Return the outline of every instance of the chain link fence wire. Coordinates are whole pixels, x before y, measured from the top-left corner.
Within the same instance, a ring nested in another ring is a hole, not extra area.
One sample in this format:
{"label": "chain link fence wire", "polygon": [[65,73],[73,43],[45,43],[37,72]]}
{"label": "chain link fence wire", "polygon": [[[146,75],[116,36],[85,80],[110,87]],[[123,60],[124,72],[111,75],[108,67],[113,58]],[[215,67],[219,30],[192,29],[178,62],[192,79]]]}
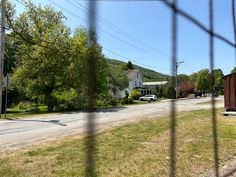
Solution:
{"label": "chain link fence wire", "polygon": [[89,46],[89,55],[87,59],[86,65],[87,75],[86,73],[87,81],[87,96],[89,113],[87,119],[87,133],[88,137],[85,139],[86,153],[86,167],[85,176],[88,177],[95,177],[96,175],[95,169],[95,165],[96,159],[95,158],[97,149],[96,145],[95,130],[95,120],[96,118],[94,112],[96,101],[96,89],[97,71],[96,73],[97,68],[97,64],[95,54],[96,56],[96,47],[97,43],[96,38],[96,20],[95,16],[96,8],[96,1],[89,1],[88,4],[89,9],[88,16],[89,38],[88,44]]}
{"label": "chain link fence wire", "polygon": [[[176,73],[177,51],[178,35],[177,37],[178,29],[178,23],[177,18],[179,15],[186,19],[200,29],[209,35],[209,64],[211,75],[210,80],[211,102],[212,108],[211,106],[212,117],[211,115],[212,133],[212,140],[214,151],[214,166],[215,176],[219,177],[219,164],[217,123],[216,111],[214,93],[214,82],[215,80],[213,72],[214,68],[214,37],[221,41],[230,46],[235,48],[235,64],[236,62],[236,31],[235,8],[235,4],[234,0],[232,0],[232,14],[234,33],[234,42],[232,42],[223,36],[214,32],[214,18],[213,1],[209,0],[209,27],[206,26],[186,12],[178,8],[177,0],[167,1],[169,0],[163,0],[162,3],[168,7],[169,7],[172,13],[172,21],[171,19],[172,27],[171,38],[172,38],[171,61],[171,73],[174,77]],[[88,92],[89,108],[91,111],[88,115],[87,132],[89,136],[86,141],[87,151],[87,161],[86,176],[91,177],[95,176],[95,162],[96,140],[94,135],[95,127],[95,117],[92,111],[95,106],[96,96],[96,60],[93,54],[94,45],[96,45],[96,2],[97,1],[93,0],[88,1],[89,7],[88,17],[89,25],[89,29],[90,35],[89,42],[91,50],[90,56],[88,59]],[[170,157],[169,172],[169,176],[172,177],[176,176],[176,100],[172,99],[171,103],[170,120]],[[236,168],[230,172],[222,176],[226,177],[231,175],[236,172]],[[175,86],[175,82],[172,76],[171,84],[172,88],[176,87]],[[173,95],[174,98],[174,92]]]}
{"label": "chain link fence wire", "polygon": [[[173,64],[176,60],[175,55],[176,57],[176,45],[177,39],[176,35],[177,29],[176,19],[178,14],[180,15],[208,34],[210,38],[209,43],[210,48],[209,53],[210,73],[211,71],[210,81],[211,103],[212,106],[211,110],[212,114],[211,118],[212,126],[212,139],[214,151],[214,166],[215,176],[218,177],[220,176],[219,171],[219,162],[218,141],[217,120],[215,103],[214,92],[214,87],[215,77],[213,72],[214,68],[214,37],[229,45],[235,48],[235,62],[236,60],[236,32],[235,9],[235,4],[234,0],[232,0],[232,12],[234,36],[234,42],[230,41],[224,37],[214,32],[214,14],[213,1],[209,0],[209,28],[205,26],[199,21],[197,20],[189,14],[182,10],[177,7],[177,0],[173,0],[173,2],[165,1],[161,1],[172,10],[172,74],[174,74]],[[175,101],[172,101],[171,110],[171,115],[170,119],[171,119],[170,127],[171,131],[170,136],[170,171],[169,176],[171,177],[176,176],[176,171],[175,167],[176,163],[175,150],[176,137],[175,132],[175,123],[176,125],[175,117],[176,119]],[[229,176],[236,172],[236,168],[228,173],[221,176],[225,177]]]}
{"label": "chain link fence wire", "polygon": [[[176,102],[175,104],[176,99],[172,99],[171,103],[170,122],[170,158],[169,171],[169,175],[170,177],[174,177],[176,173]],[[171,55],[172,53],[171,62],[171,70],[172,76],[175,76],[177,71],[176,65],[177,59],[177,36],[178,32],[177,19],[177,13],[176,8],[177,0],[174,0],[173,2],[172,21],[172,44]],[[171,87],[174,88],[175,88],[175,79],[176,78],[172,77],[171,82]],[[173,98],[175,97],[174,91],[172,97]]]}
{"label": "chain link fence wire", "polygon": [[[214,40],[215,38],[234,48],[235,50],[235,65],[236,63],[236,29],[235,6],[235,0],[232,0],[232,17],[234,36],[234,42],[231,41],[219,34],[214,31],[214,15],[213,0],[209,0],[209,27],[206,26],[189,14],[183,10],[178,7],[178,0],[135,0],[138,1],[160,1],[171,10],[172,15],[171,19],[172,27],[171,36],[172,40],[171,41],[172,45],[171,50],[171,73],[174,77],[176,73],[177,52],[178,36],[178,15],[186,19],[200,29],[209,35],[209,62],[211,75],[210,80],[211,102],[212,108],[211,106],[212,117],[211,115],[212,133],[212,140],[214,151],[213,158],[214,156],[214,166],[215,176],[220,177],[219,170],[218,138],[217,124],[217,120],[215,103],[214,92],[214,82],[215,80],[213,72],[214,68]],[[87,0],[88,6],[88,16],[89,38],[88,45],[89,43],[89,56],[87,60],[86,66],[87,72],[87,93],[88,107],[89,113],[87,119],[87,133],[88,137],[85,139],[86,151],[86,167],[85,176],[90,177],[96,177],[95,164],[96,160],[95,158],[97,150],[95,134],[95,128],[96,130],[95,122],[96,118],[94,112],[95,105],[96,101],[96,65],[97,65],[96,61],[95,52],[97,43],[96,32],[96,22],[97,0]],[[173,99],[172,98],[170,109],[170,144],[169,151],[170,155],[169,172],[170,177],[176,177],[176,99]],[[236,172],[236,168],[231,171],[221,176],[226,177],[230,176]],[[171,83],[172,88],[175,88],[175,80],[172,76]],[[130,1],[128,0],[119,0],[122,1]],[[174,98],[174,91],[173,93],[173,98]]]}
{"label": "chain link fence wire", "polygon": [[209,14],[210,32],[210,39],[209,43],[210,49],[209,53],[210,63],[210,86],[211,98],[212,110],[211,108],[212,114],[212,134],[213,138],[214,156],[215,175],[217,177],[219,177],[219,162],[218,147],[217,128],[217,121],[215,104],[214,93],[214,84],[215,80],[213,71],[214,69],[214,35],[213,37],[214,29],[214,16],[213,5],[213,1],[211,0],[209,0]]}

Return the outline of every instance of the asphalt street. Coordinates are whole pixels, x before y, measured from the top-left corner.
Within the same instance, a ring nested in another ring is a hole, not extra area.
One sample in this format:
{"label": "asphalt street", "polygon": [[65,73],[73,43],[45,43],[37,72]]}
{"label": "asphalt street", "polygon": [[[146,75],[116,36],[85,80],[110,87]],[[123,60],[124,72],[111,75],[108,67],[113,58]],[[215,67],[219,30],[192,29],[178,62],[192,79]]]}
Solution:
{"label": "asphalt street", "polygon": [[[0,152],[8,152],[6,151],[17,149],[31,145],[39,144],[59,139],[68,136],[85,132],[87,127],[87,123],[88,117],[91,113],[83,112],[73,112],[75,113],[56,114],[48,116],[43,115],[39,117],[30,118],[26,118],[11,120],[0,120]],[[170,106],[171,102],[168,100],[166,101],[161,101],[153,103],[129,106],[124,107],[120,108],[100,109],[93,113],[94,118],[94,124],[96,128],[96,131],[101,131],[105,129],[126,124],[144,119],[156,118],[160,117],[164,115],[168,115],[170,111]],[[208,98],[190,99],[186,99],[180,100],[176,102],[177,112],[204,109],[210,109],[212,105],[208,104],[198,104],[202,102],[206,102],[210,100],[209,96]],[[219,97],[216,107],[223,107],[223,97]]]}

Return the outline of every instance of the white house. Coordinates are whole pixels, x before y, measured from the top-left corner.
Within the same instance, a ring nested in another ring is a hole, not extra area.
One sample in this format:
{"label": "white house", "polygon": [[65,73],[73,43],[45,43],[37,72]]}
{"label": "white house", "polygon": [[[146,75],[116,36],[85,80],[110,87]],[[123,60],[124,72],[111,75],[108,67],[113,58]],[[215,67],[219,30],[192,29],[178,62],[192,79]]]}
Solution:
{"label": "white house", "polygon": [[120,98],[122,98],[126,96],[125,94],[126,90],[129,94],[131,93],[133,89],[137,89],[140,93],[142,95],[153,94],[154,89],[158,86],[164,86],[168,84],[168,81],[149,82],[143,82],[143,77],[140,71],[141,70],[136,69],[134,70],[132,70],[128,71],[127,76],[129,80],[129,86],[123,90],[117,91],[115,97]]}
{"label": "white house", "polygon": [[117,92],[116,95],[116,97],[125,97],[125,91],[126,91],[130,94],[133,89],[135,89],[142,88],[143,86],[143,78],[141,72],[137,69],[133,70],[128,71],[128,74],[127,75],[129,80],[129,84],[128,88],[125,89]]}

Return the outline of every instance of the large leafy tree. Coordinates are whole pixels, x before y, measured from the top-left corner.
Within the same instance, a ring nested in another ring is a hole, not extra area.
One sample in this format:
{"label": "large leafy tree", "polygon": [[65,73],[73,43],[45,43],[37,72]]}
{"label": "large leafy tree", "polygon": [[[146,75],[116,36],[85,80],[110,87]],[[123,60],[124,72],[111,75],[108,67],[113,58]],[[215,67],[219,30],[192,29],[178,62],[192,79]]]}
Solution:
{"label": "large leafy tree", "polygon": [[[16,47],[14,43],[9,44],[14,51],[8,55],[14,60],[17,59],[16,68],[13,75],[14,83],[17,86],[18,90],[29,98],[36,98],[40,95],[45,95],[48,111],[52,111],[55,104],[55,99],[60,100],[69,100],[62,97],[70,91],[73,98],[73,102],[82,107],[88,106],[88,95],[92,94],[101,100],[109,92],[115,92],[128,86],[128,80],[126,74],[118,71],[114,71],[113,68],[109,68],[107,63],[102,53],[102,47],[97,43],[96,34],[93,35],[95,42],[91,45],[89,38],[89,31],[84,28],[80,27],[72,34],[70,30],[64,23],[65,18],[61,12],[57,12],[49,6],[35,5],[29,1],[25,1],[26,7],[24,12],[18,16],[15,16],[13,6],[9,6],[7,17],[8,26],[11,31],[9,35],[12,39],[20,42]],[[13,70],[7,64],[7,70]],[[91,67],[91,59],[93,59],[94,64]],[[77,101],[73,97],[77,97]],[[15,65],[15,62],[10,63]]]}
{"label": "large leafy tree", "polygon": [[13,38],[9,35],[6,35],[5,49],[4,58],[5,56],[4,63],[4,76],[6,76],[8,74],[12,74],[17,65],[17,54],[20,46],[22,42],[18,40]]}
{"label": "large leafy tree", "polygon": [[210,78],[209,74],[209,70],[207,69],[202,69],[204,70],[200,70],[198,73],[198,75],[196,81],[196,85],[197,89],[203,92],[204,93],[205,93],[209,90],[210,86],[209,81],[210,81],[209,76]]}
{"label": "large leafy tree", "polygon": [[[107,61],[102,53],[102,49],[100,45],[96,42],[92,45],[89,44],[89,31],[82,27],[76,29],[73,35],[70,39],[70,62],[69,71],[70,69],[69,79],[66,79],[71,81],[70,85],[78,91],[78,101],[83,102],[81,103],[86,103],[87,99],[86,99],[88,95],[90,95],[89,91],[92,84],[94,84],[93,92],[95,97],[99,98],[99,99],[109,91],[109,79],[110,73]],[[89,82],[92,77],[94,77],[94,83]],[[94,63],[90,63],[92,58]],[[94,37],[96,41],[96,34]]]}
{"label": "large leafy tree", "polygon": [[26,11],[21,14],[20,16],[9,22],[11,28],[15,36],[20,38],[25,42],[20,47],[18,54],[19,61],[19,65],[14,74],[14,80],[22,91],[28,92],[31,96],[35,94],[44,94],[45,96],[48,107],[48,111],[52,111],[54,104],[52,96],[53,91],[63,86],[66,82],[65,76],[68,72],[68,67],[70,63],[67,57],[70,31],[65,25],[63,21],[65,18],[61,12],[57,12],[48,6],[43,7],[41,6],[36,6],[29,1],[26,5]]}
{"label": "large leafy tree", "polygon": [[190,82],[194,85],[192,86],[196,87],[196,82],[198,77],[198,73],[194,72],[196,73],[193,73],[189,76],[190,80]]}
{"label": "large leafy tree", "polygon": [[223,77],[224,75],[221,69],[215,69],[214,71],[213,69],[214,80],[215,78],[214,83],[214,90],[218,92],[223,93],[224,85]]}
{"label": "large leafy tree", "polygon": [[185,82],[190,80],[189,76],[185,74],[179,74],[177,77],[177,79],[178,83]]}
{"label": "large leafy tree", "polygon": [[109,76],[109,80],[110,88],[113,93],[114,96],[116,94],[118,90],[122,90],[128,87],[128,82],[129,84],[128,78],[126,72],[124,72],[121,70],[116,69],[112,68],[110,68]]}
{"label": "large leafy tree", "polygon": [[183,92],[183,96],[186,97],[188,94],[193,93],[194,89],[194,88],[193,84],[189,81],[182,81],[179,86],[181,91]]}

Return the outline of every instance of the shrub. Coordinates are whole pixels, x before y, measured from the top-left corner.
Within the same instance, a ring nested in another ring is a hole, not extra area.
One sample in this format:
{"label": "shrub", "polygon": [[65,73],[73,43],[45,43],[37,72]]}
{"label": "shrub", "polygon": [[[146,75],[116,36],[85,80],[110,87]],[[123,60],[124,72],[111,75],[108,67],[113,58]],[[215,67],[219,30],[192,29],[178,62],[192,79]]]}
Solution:
{"label": "shrub", "polygon": [[53,95],[53,96],[56,100],[56,110],[59,111],[71,111],[76,110],[78,106],[77,102],[77,98],[78,94],[77,93],[74,89],[70,89],[69,91],[58,92],[54,92]]}
{"label": "shrub", "polygon": [[24,103],[23,102],[19,102],[18,107],[20,109],[26,109],[26,107]]}
{"label": "shrub", "polygon": [[98,99],[97,101],[96,99],[96,107],[99,107],[97,108],[101,107],[108,106],[106,101]]}
{"label": "shrub", "polygon": [[118,102],[119,101],[114,98],[113,98],[109,100],[108,104],[112,106],[117,106]]}
{"label": "shrub", "polygon": [[40,109],[37,107],[32,107],[28,109],[27,108],[26,112],[31,112],[36,113],[40,112]]}
{"label": "shrub", "polygon": [[118,98],[108,98],[110,99],[106,99],[100,100],[101,99],[97,100],[96,101],[96,107],[100,108],[98,107],[116,106],[120,104],[123,104],[123,100]]}
{"label": "shrub", "polygon": [[133,89],[131,93],[131,98],[135,100],[138,100],[141,96],[141,95],[138,90],[134,89]]}
{"label": "shrub", "polygon": [[125,98],[127,97],[123,98],[122,103],[123,104],[133,104],[133,99],[131,98]]}
{"label": "shrub", "polygon": [[169,86],[170,87],[166,87],[164,91],[164,97],[174,99],[175,97],[175,89],[174,88]]}

